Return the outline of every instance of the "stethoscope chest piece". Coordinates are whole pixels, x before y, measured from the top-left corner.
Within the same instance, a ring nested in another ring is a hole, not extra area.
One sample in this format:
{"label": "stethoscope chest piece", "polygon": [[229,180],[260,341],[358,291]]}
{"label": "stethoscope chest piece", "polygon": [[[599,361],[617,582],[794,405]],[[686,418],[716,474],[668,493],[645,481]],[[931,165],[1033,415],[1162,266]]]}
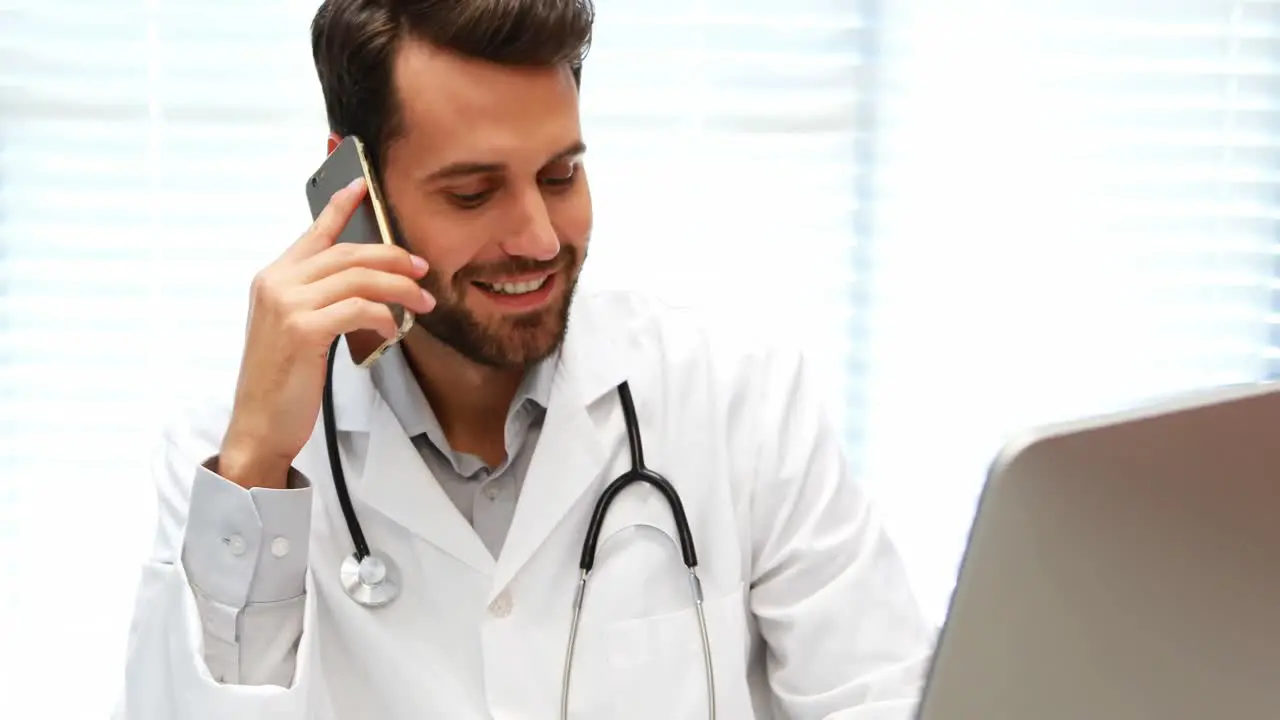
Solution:
{"label": "stethoscope chest piece", "polygon": [[372,553],[359,560],[355,554],[347,556],[342,563],[340,570],[340,581],[346,593],[359,605],[372,608],[384,606],[395,600],[399,593],[398,570],[390,559]]}

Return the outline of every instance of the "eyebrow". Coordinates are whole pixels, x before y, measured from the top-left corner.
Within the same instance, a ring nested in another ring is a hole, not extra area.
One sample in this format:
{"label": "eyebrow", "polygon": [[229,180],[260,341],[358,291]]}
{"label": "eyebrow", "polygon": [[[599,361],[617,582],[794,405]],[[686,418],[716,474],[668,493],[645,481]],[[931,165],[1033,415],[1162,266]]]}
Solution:
{"label": "eyebrow", "polygon": [[[424,178],[424,182],[428,183],[448,179],[454,179],[481,174],[496,174],[507,170],[507,165],[503,163],[488,163],[469,161],[462,161],[449,164],[433,172]],[[549,164],[568,159],[575,159],[586,153],[586,145],[580,140],[551,156],[544,164]]]}

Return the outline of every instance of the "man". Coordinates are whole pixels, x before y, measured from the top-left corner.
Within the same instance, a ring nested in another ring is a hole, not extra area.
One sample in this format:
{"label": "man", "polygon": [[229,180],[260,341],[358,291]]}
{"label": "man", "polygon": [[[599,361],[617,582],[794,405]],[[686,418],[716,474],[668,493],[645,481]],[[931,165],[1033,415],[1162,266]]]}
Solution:
{"label": "man", "polygon": [[[573,296],[593,223],[579,121],[577,69],[591,37],[589,0],[328,0],[313,21],[313,51],[331,125],[330,151],[346,135],[364,138],[403,248],[333,243],[366,190],[360,182],[337,193],[314,225],[255,280],[239,381],[233,397],[172,427],[156,467],[161,516],[154,556],[144,569],[131,636],[121,720],[364,718],[555,718],[563,712],[578,718],[701,718],[713,698],[720,718],[909,718],[930,640],[895,553],[850,475],[821,403],[825,393],[791,351],[725,341],[671,312],[623,295]],[[332,378],[339,459],[368,546],[388,559],[401,594],[384,607],[363,607],[346,594],[338,571],[355,547],[338,500],[320,411],[328,351],[334,339],[354,330],[396,331],[387,302],[417,313],[416,328],[368,371],[358,368],[339,344]],[[593,508],[605,486],[632,467],[618,386],[625,380],[634,396],[646,465],[665,476],[679,494],[695,545],[715,697],[709,697],[700,630],[670,508],[654,487],[638,483],[619,493],[605,518],[581,612],[569,679],[564,674],[582,545]]]}

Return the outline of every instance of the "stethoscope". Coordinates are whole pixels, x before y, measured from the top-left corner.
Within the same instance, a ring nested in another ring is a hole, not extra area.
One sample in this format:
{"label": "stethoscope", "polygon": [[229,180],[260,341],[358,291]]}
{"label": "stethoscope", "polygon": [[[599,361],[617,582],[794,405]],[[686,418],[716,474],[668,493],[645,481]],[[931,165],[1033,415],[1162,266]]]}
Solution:
{"label": "stethoscope", "polygon": [[[601,529],[612,502],[624,489],[636,482],[646,482],[666,498],[674,520],[700,633],[708,697],[708,717],[712,720],[716,718],[713,665],[703,603],[704,599],[692,534],[679,494],[667,479],[645,466],[638,420],[628,382],[623,380],[616,388],[622,406],[630,450],[631,468],[613,481],[604,489],[594,506],[582,548],[579,579],[572,605],[572,617],[563,670],[560,709],[560,718],[566,720],[575,646],[588,579],[593,568]],[[332,477],[341,510],[354,546],[354,552],[342,561],[339,572],[341,584],[353,601],[367,608],[386,606],[398,597],[400,589],[398,568],[387,557],[371,552],[351,502],[340,457],[337,439],[333,393],[333,371],[339,340],[335,340],[329,351],[322,404],[326,444]]]}

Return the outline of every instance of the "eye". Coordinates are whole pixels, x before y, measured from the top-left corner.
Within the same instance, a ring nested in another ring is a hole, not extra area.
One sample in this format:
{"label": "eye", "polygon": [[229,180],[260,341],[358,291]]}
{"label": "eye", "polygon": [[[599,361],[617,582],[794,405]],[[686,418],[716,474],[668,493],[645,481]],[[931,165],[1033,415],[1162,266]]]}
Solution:
{"label": "eye", "polygon": [[541,184],[551,187],[564,187],[572,185],[576,181],[578,164],[576,161],[565,161],[554,164],[545,169],[540,178]]}
{"label": "eye", "polygon": [[477,208],[484,204],[492,195],[492,191],[487,190],[479,192],[467,194],[450,192],[445,193],[451,203],[462,209],[472,209]]}

